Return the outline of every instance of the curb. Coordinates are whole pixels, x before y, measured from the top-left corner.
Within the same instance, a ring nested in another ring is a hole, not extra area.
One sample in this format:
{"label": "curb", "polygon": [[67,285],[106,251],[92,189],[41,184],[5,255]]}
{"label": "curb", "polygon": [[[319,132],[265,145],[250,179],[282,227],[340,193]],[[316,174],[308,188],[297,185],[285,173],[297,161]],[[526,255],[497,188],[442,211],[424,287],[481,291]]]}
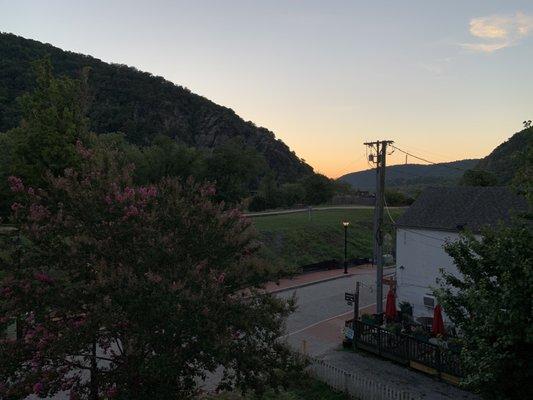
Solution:
{"label": "curb", "polygon": [[[353,277],[361,274],[354,272],[349,272],[351,273],[339,275],[314,281],[304,283],[284,288],[281,288],[270,291],[267,293],[274,294],[280,293],[282,292],[296,289],[322,283],[339,279]],[[388,273],[384,272],[384,277],[392,274],[392,272]]]}
{"label": "curb", "polygon": [[284,288],[277,289],[270,291],[267,292],[273,294],[296,289],[322,283],[339,279],[352,277],[359,274],[351,273],[347,273],[349,274],[344,274],[331,277],[319,280],[304,283]]}

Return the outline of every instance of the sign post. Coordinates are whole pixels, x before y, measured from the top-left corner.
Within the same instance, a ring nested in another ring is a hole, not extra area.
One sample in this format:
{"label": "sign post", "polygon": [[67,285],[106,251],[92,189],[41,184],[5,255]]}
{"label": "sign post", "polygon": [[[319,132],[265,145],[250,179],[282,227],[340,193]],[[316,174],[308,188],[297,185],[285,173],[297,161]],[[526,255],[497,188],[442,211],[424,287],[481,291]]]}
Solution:
{"label": "sign post", "polygon": [[360,284],[357,280],[356,282],[354,298],[353,304],[354,302],[354,317],[352,326],[355,332],[356,321],[358,320],[359,314],[359,298]]}

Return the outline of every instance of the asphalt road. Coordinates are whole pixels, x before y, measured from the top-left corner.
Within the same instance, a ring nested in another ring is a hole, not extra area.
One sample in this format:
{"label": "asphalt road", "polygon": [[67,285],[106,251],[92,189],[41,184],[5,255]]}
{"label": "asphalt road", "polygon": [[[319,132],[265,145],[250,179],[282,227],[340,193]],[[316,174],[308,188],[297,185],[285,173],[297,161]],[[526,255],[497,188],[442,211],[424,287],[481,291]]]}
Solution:
{"label": "asphalt road", "polygon": [[[375,283],[375,271],[367,270],[359,274],[352,276],[329,281],[282,292],[276,295],[280,297],[288,298],[295,294],[297,301],[297,310],[288,319],[286,325],[286,340],[289,345],[294,348],[312,355],[319,355],[331,349],[339,347],[342,341],[341,333],[345,320],[350,319],[353,314],[353,306],[348,306],[344,299],[344,292],[354,292],[356,280],[361,282],[360,295],[360,309],[371,307],[376,304]],[[385,285],[384,294],[389,290]]]}

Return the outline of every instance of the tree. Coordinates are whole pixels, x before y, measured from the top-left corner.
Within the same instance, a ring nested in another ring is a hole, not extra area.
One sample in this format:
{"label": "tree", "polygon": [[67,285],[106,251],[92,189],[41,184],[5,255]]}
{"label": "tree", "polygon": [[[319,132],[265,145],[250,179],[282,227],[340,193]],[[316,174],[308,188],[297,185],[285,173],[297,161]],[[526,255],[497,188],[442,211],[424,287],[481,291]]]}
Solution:
{"label": "tree", "polygon": [[411,198],[407,196],[403,193],[399,191],[395,190],[387,189],[385,191],[385,199],[388,206],[407,206],[413,203],[414,199]]}
{"label": "tree", "polygon": [[259,182],[258,177],[262,175],[267,168],[265,158],[254,149],[245,145],[243,140],[238,138],[229,141],[223,145],[214,149],[212,154],[207,159],[207,170],[205,179],[216,183],[217,191],[216,199],[232,204],[238,203],[242,199],[248,195],[253,187],[257,188]]}
{"label": "tree", "polygon": [[462,334],[463,347],[462,352],[462,360],[466,375],[464,382],[466,386],[480,392],[490,399],[519,399],[532,398],[533,394],[531,383],[533,376],[532,364],[533,344],[533,257],[532,234],[529,226],[522,222],[517,222],[514,226],[485,231],[480,240],[471,235],[465,234],[458,241],[445,245],[446,250],[453,259],[460,273],[459,277],[444,272],[440,288],[436,292],[437,297],[449,317]]}
{"label": "tree", "polygon": [[[84,135],[86,131],[84,81],[86,74],[82,75],[83,80],[77,80],[66,78],[54,78],[51,65],[50,59],[46,58],[33,63],[37,80],[37,86],[35,90],[22,96],[19,100],[22,111],[22,119],[19,126],[7,132],[5,137],[2,141],[6,143],[1,160],[9,159],[9,164],[0,171],[0,189],[5,196],[10,197],[5,184],[8,175],[15,173],[33,186],[42,186],[44,182],[43,178],[46,170],[56,175],[62,173],[65,168],[76,166],[80,161],[75,145],[77,138]],[[7,213],[4,205],[3,214]]]}
{"label": "tree", "polygon": [[304,187],[299,183],[286,183],[280,186],[281,195],[283,199],[285,205],[289,207],[293,206],[297,204],[304,204],[305,200],[306,193]]}
{"label": "tree", "polygon": [[334,184],[332,180],[323,175],[319,174],[310,175],[302,180],[302,184],[305,190],[306,194],[306,201],[311,205],[322,204],[330,200],[334,193]]}
{"label": "tree", "polygon": [[283,383],[284,371],[292,371],[292,356],[279,342],[284,318],[292,308],[293,304],[253,289],[265,278],[266,268],[254,257],[258,246],[249,222],[236,211],[213,201],[214,187],[166,178],[156,185],[134,186],[131,167],[116,165],[117,156],[88,149],[79,143],[77,149],[83,161],[79,169],[69,169],[61,176],[46,175],[47,190],[35,189],[16,177],[10,177],[10,186],[17,197],[11,208],[22,239],[5,247],[11,252],[2,259],[3,276],[0,283],[0,332],[17,319],[21,322],[22,336],[20,340],[0,340],[0,397],[6,399],[22,398],[32,392],[42,397],[69,390],[72,398],[165,399],[188,399],[196,394],[196,378],[221,366],[225,367],[221,387],[261,390]]}
{"label": "tree", "polygon": [[497,185],[497,177],[492,173],[488,171],[484,170],[479,170],[471,169],[466,171],[461,179],[460,184],[464,186],[493,186]]}

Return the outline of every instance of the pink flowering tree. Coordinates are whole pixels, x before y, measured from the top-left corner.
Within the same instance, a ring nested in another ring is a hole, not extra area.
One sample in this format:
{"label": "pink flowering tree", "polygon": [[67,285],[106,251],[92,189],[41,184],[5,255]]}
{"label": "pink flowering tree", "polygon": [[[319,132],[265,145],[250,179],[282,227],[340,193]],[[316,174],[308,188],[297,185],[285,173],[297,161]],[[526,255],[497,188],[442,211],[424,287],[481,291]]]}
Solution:
{"label": "pink flowering tree", "polygon": [[186,399],[197,395],[199,378],[221,366],[226,368],[219,387],[259,391],[282,383],[293,364],[290,355],[277,339],[281,335],[284,318],[293,306],[253,288],[264,276],[264,267],[255,257],[257,246],[250,223],[237,212],[211,200],[216,190],[211,186],[167,179],[156,185],[140,187],[132,185],[131,168],[117,166],[112,155],[95,155],[78,142],[77,149],[84,162],[78,170],[67,169],[59,178],[49,174],[46,191],[31,187],[15,176],[8,179],[16,199],[11,206],[13,221],[19,228],[19,239],[11,242],[9,255],[4,258],[0,283],[0,332],[18,320],[20,338],[0,338],[0,399],[16,399],[32,393],[44,397],[64,390],[73,399],[142,399],[147,398]]}

